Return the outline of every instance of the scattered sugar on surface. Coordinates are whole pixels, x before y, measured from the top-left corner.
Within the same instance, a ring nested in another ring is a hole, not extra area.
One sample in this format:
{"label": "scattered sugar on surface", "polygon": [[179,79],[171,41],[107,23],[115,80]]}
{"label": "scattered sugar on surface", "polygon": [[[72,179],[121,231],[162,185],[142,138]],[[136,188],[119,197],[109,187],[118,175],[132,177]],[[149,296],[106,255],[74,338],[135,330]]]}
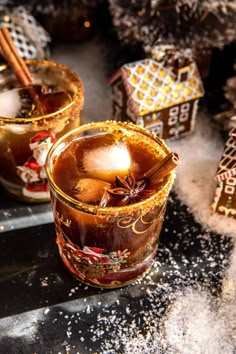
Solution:
{"label": "scattered sugar on surface", "polygon": [[79,287],[77,286],[75,287],[70,289],[70,291],[68,295],[68,297],[71,297],[72,296],[78,291]]}
{"label": "scattered sugar on surface", "polygon": [[44,311],[44,313],[45,315],[49,313],[50,311],[49,307],[48,309],[47,307]]}
{"label": "scattered sugar on surface", "polygon": [[167,314],[163,324],[164,328],[164,333],[167,342],[172,352],[184,354],[193,354],[210,353],[214,354],[229,353],[233,353],[236,342],[231,337],[232,333],[230,333],[227,323],[227,317],[220,316],[220,311],[217,305],[217,301],[213,298],[205,291],[200,291],[191,290],[179,296],[170,307],[170,311]]}
{"label": "scattered sugar on surface", "polygon": [[[103,341],[102,346],[103,353],[110,350],[113,354],[121,352],[128,354],[162,354],[166,353],[197,354],[207,353],[210,354],[233,353],[236,346],[236,339],[235,335],[236,327],[236,311],[235,306],[232,306],[236,299],[235,294],[236,283],[234,282],[234,290],[230,293],[235,295],[224,301],[224,294],[220,299],[210,294],[210,291],[201,286],[191,286],[191,281],[185,290],[173,289],[173,287],[167,284],[162,284],[162,288],[165,289],[165,294],[161,297],[170,302],[166,310],[160,306],[160,291],[159,287],[153,289],[149,288],[146,299],[139,299],[141,309],[144,301],[151,310],[144,309],[135,313],[133,312],[130,318],[126,315],[122,314],[122,310],[111,313],[105,316],[99,315],[98,317],[97,328],[91,327],[92,340],[97,341],[102,335],[102,329],[108,332],[112,330],[113,334],[111,338]],[[227,273],[226,281],[229,281],[232,270]],[[236,261],[234,267],[234,275],[236,270]]]}
{"label": "scattered sugar on surface", "polygon": [[[134,354],[200,354],[204,353],[211,354],[233,353],[236,347],[236,310],[235,306],[236,296],[236,251],[233,247],[233,240],[224,236],[215,236],[206,232],[197,234],[194,225],[188,226],[184,221],[184,211],[180,211],[179,216],[183,221],[183,228],[181,234],[176,228],[173,232],[175,242],[168,247],[160,245],[159,256],[155,262],[150,273],[143,279],[128,287],[108,292],[100,292],[94,296],[88,296],[85,302],[82,298],[78,307],[70,311],[65,308],[60,315],[66,320],[65,333],[67,340],[67,345],[76,343],[83,353],[119,354],[117,353]],[[195,242],[199,245],[199,253],[191,255],[191,248]],[[197,236],[193,243],[191,236],[194,231]],[[219,284],[218,290],[213,284]],[[84,324],[82,330],[80,323]]]}
{"label": "scattered sugar on surface", "polygon": [[212,122],[210,117],[201,112],[198,116],[195,131],[190,135],[182,139],[168,143],[172,150],[179,153],[181,161],[177,171],[177,176],[174,187],[178,195],[182,202],[189,206],[197,221],[206,227],[223,234],[228,234],[236,237],[236,223],[234,219],[216,214],[212,214],[210,206],[212,204],[216,186],[215,176],[224,148],[224,143],[216,127]]}
{"label": "scattered sugar on surface", "polygon": [[46,275],[45,277],[41,277],[40,280],[41,287],[48,287],[48,278]]}

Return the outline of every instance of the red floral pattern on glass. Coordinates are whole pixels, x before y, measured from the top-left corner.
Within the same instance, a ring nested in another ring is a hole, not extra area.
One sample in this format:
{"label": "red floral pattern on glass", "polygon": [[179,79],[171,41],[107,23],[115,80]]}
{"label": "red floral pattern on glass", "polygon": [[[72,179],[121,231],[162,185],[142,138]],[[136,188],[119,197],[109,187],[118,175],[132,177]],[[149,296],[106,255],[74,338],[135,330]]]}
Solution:
{"label": "red floral pattern on glass", "polygon": [[129,255],[128,249],[114,251],[107,253],[105,249],[97,247],[93,247],[85,246],[81,249],[76,245],[69,240],[62,232],[57,232],[57,242],[59,246],[60,250],[63,255],[64,260],[67,265],[74,274],[79,273],[80,277],[82,275],[84,279],[93,279],[100,278],[107,274],[113,272],[117,272],[121,268],[122,264],[126,263],[126,260]]}

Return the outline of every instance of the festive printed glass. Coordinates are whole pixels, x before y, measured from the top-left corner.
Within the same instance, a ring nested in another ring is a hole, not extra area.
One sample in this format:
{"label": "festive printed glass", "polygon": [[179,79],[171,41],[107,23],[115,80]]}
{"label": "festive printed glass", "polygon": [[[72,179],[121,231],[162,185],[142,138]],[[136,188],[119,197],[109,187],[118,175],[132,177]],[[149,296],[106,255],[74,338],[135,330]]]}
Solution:
{"label": "festive printed glass", "polygon": [[[81,80],[76,73],[64,65],[49,61],[28,60],[27,63],[32,74],[35,86],[54,88],[52,89],[59,91],[58,97],[56,93],[54,98],[55,102],[51,102],[55,109],[52,108],[49,114],[39,115],[33,116],[21,114],[21,118],[15,117],[2,117],[0,113],[0,182],[4,188],[9,194],[17,199],[29,202],[44,202],[49,200],[50,195],[44,166],[47,153],[52,144],[60,137],[69,131],[77,127],[81,124],[81,113],[83,105],[83,86]],[[7,65],[0,66],[0,93],[13,88],[13,92],[19,85],[12,71]],[[58,104],[58,100],[62,99],[61,92],[68,98],[60,107]],[[23,104],[27,101],[23,94]]]}
{"label": "festive printed glass", "polygon": [[[67,134],[56,142],[50,150],[46,162],[46,171],[51,192],[51,202],[55,220],[57,239],[60,255],[65,265],[78,279],[87,284],[98,287],[113,288],[126,285],[143,276],[151,266],[157,251],[158,239],[162,225],[166,206],[167,196],[172,186],[175,174],[173,171],[167,176],[160,189],[146,199],[129,205],[101,207],[97,205],[87,204],[78,200],[68,192],[70,183],[68,176],[71,172],[81,167],[81,161],[76,161],[75,147],[78,142],[83,144],[89,136],[96,137],[102,134],[118,137],[120,141],[135,142],[137,148],[146,150],[143,163],[148,165],[146,153],[152,152],[152,156],[164,157],[170,152],[165,143],[143,128],[130,123],[112,122],[104,122],[92,123],[82,126]],[[92,180],[90,186],[85,192],[87,198],[92,186]],[[58,178],[64,185],[63,189],[59,182]],[[115,162],[119,163],[116,155]],[[83,153],[79,147],[79,154]],[[76,179],[76,172],[72,172]],[[92,146],[88,143],[88,149]],[[64,156],[65,151],[69,151]]]}

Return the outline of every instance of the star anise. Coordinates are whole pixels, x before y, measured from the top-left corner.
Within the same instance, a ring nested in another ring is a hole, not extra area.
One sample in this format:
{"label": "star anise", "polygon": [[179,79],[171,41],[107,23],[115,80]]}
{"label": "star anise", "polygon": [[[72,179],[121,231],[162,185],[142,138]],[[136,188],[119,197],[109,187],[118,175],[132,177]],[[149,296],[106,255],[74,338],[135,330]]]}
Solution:
{"label": "star anise", "polygon": [[118,200],[119,205],[126,205],[136,203],[145,199],[146,199],[156,192],[154,191],[156,190],[151,190],[145,189],[147,185],[148,181],[148,180],[144,178],[136,181],[133,175],[129,174],[123,178],[116,176],[115,187],[111,189],[106,190],[110,195]]}

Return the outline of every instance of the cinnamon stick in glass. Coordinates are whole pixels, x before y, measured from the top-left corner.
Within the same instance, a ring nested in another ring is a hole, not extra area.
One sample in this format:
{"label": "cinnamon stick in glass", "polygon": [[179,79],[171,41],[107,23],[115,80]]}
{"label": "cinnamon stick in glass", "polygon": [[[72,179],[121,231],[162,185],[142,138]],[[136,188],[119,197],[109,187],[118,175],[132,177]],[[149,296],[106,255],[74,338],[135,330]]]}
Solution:
{"label": "cinnamon stick in glass", "polygon": [[15,75],[18,80],[22,85],[22,86],[27,87],[29,92],[35,103],[38,111],[42,116],[45,112],[44,107],[37,94],[32,86],[33,80],[32,76],[25,62],[18,52],[12,39],[7,27],[0,27],[0,45],[4,56],[6,60],[11,67]]}
{"label": "cinnamon stick in glass", "polygon": [[148,180],[153,182],[157,182],[163,179],[173,170],[178,166],[179,162],[179,157],[177,153],[176,152],[172,152],[168,154],[167,154],[165,158],[161,160],[154,166],[148,171],[146,173],[145,172],[143,177]]}

